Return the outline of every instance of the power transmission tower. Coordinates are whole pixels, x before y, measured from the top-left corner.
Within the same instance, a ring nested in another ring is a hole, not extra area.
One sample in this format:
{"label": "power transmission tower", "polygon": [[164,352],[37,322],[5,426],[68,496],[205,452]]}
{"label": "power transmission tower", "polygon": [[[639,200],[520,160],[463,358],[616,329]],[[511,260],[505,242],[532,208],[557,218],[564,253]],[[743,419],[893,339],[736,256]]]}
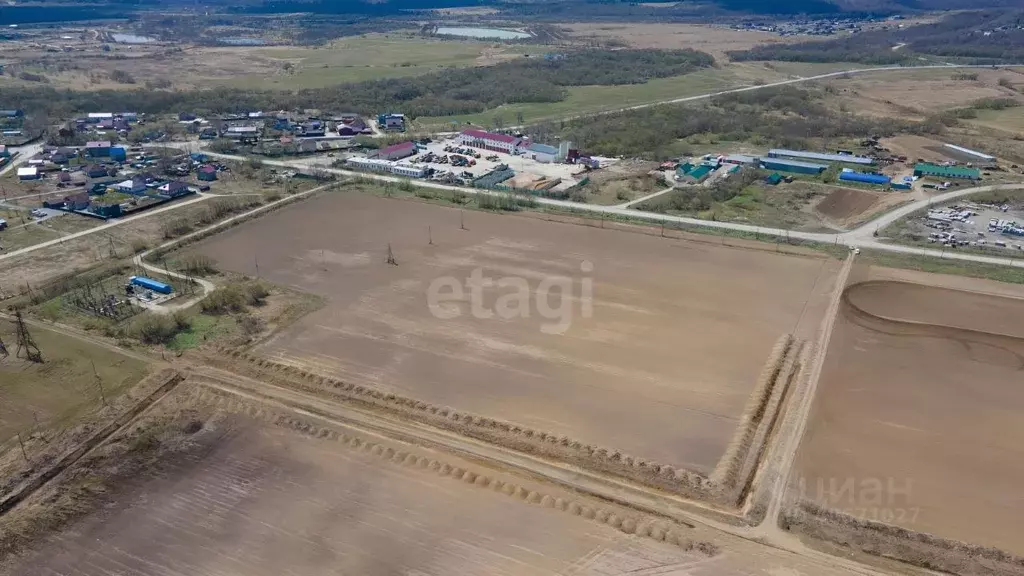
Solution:
{"label": "power transmission tower", "polygon": [[16,332],[17,346],[16,357],[20,358],[23,350],[25,351],[25,359],[37,363],[43,363],[41,351],[35,343],[24,321],[20,311],[16,311]]}
{"label": "power transmission tower", "polygon": [[387,256],[386,263],[392,265],[396,266],[398,265],[397,261],[394,256],[391,245],[392,244],[388,243],[387,252]]}

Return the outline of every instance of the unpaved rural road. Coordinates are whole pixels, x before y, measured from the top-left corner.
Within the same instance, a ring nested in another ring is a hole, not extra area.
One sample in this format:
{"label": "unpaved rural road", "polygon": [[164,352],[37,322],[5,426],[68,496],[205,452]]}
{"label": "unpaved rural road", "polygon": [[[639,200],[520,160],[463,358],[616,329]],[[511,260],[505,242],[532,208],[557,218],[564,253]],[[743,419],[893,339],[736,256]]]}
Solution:
{"label": "unpaved rural road", "polygon": [[[133,256],[133,263],[147,270],[182,280],[188,280],[188,276],[144,261],[147,257],[155,252],[168,250],[206,235],[220,228],[226,228],[241,220],[254,216],[262,212],[270,211],[281,205],[321,191],[331,187],[334,183],[324,185],[277,200],[238,215],[226,219],[196,231],[164,243],[154,248]],[[180,302],[172,302],[165,304],[143,306],[156,313],[167,314],[186,309],[197,303],[217,287],[211,282],[201,278],[191,277],[201,288],[200,292],[191,298]]]}

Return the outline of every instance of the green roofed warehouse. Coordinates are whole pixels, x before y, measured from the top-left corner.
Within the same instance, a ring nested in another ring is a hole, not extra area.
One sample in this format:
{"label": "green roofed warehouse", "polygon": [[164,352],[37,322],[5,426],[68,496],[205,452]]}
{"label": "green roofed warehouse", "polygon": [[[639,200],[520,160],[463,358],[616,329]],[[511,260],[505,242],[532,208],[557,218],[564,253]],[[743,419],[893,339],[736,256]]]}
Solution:
{"label": "green roofed warehouse", "polygon": [[914,177],[930,176],[939,178],[966,179],[977,180],[981,178],[980,170],[976,168],[972,168],[956,166],[944,166],[927,163],[917,163],[914,169]]}

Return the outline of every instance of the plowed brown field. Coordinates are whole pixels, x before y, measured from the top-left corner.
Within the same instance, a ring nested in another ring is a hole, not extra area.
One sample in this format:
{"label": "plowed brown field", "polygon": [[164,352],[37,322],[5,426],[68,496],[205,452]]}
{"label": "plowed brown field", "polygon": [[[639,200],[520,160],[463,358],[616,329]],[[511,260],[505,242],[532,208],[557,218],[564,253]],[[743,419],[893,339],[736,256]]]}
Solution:
{"label": "plowed brown field", "polygon": [[[324,196],[237,227],[196,247],[230,270],[254,274],[257,260],[262,278],[326,296],[329,304],[263,344],[260,353],[357,383],[376,386],[429,402],[501,419],[707,473],[721,456],[772,346],[783,332],[812,332],[818,325],[839,263],[833,260],[780,254],[548,222],[534,218],[476,212],[465,212],[465,230],[460,228],[460,210],[422,203],[349,194]],[[528,318],[488,317],[505,291],[500,285],[484,289],[476,314],[469,293],[443,308],[458,317],[434,317],[426,299],[433,280],[446,277],[463,285],[476,268],[493,279],[510,278],[526,284],[531,297]],[[563,334],[550,331],[552,322],[538,317],[541,280],[557,276],[573,280],[569,298],[548,294],[551,306],[566,305],[571,317]],[[593,282],[592,316],[587,319],[582,299],[584,279]],[[385,265],[389,243],[399,265]],[[583,271],[585,261],[593,264],[593,272]]]}
{"label": "plowed brown field", "polygon": [[[828,354],[815,410],[800,456],[799,469],[803,477],[803,495],[817,503],[855,515],[949,538],[1024,554],[1024,533],[1019,528],[1024,506],[1019,487],[1024,484],[1024,450],[1020,442],[1024,427],[1024,300],[997,295],[886,281],[873,281],[849,286]],[[975,290],[994,292],[1000,288],[977,280]]]}
{"label": "plowed brown field", "polygon": [[[208,452],[167,460],[137,478],[101,513],[94,514],[40,545],[22,559],[0,568],[0,573],[22,576],[194,575],[282,576],[322,574],[413,574],[424,576],[483,574],[499,576],[579,573],[615,574],[667,565],[685,567],[706,562],[709,558],[696,550],[686,551],[676,545],[623,534],[610,526],[557,508],[529,503],[510,495],[427,470],[388,462],[377,455],[331,442],[306,438],[273,426],[242,421]],[[444,462],[469,467],[455,458]]]}

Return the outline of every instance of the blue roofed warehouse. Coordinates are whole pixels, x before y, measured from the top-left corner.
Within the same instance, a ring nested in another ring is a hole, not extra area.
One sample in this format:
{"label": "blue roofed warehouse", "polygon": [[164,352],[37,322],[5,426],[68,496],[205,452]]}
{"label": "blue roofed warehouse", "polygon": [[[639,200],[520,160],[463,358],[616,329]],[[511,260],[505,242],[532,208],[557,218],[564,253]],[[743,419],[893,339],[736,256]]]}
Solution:
{"label": "blue roofed warehouse", "polygon": [[864,173],[851,170],[843,170],[839,175],[839,180],[853,182],[880,185],[889,185],[891,182],[891,178],[887,176],[880,174]]}

